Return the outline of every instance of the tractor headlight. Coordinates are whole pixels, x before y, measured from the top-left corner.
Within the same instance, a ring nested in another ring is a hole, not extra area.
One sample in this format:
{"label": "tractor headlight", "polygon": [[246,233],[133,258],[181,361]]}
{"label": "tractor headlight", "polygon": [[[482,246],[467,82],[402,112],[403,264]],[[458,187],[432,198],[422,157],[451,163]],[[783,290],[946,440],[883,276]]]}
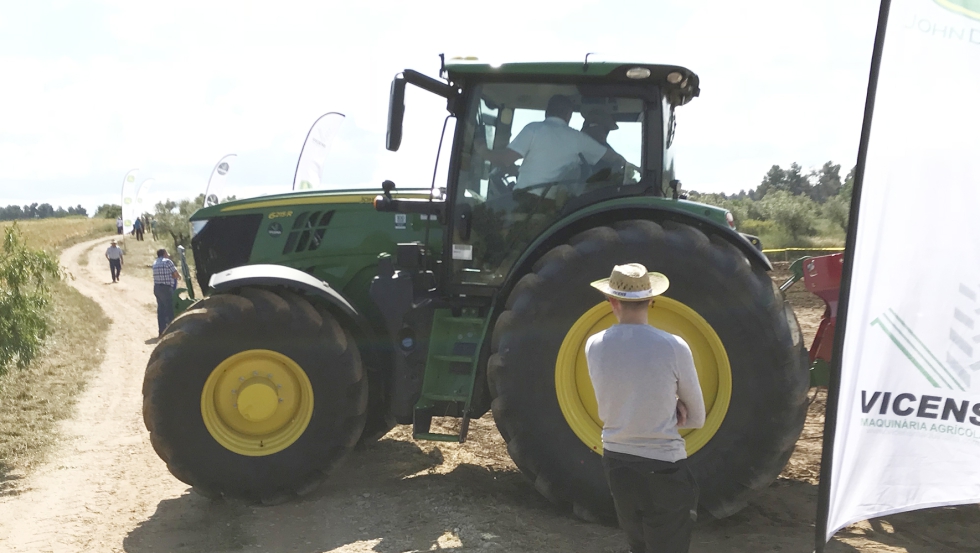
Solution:
{"label": "tractor headlight", "polygon": [[199,220],[195,221],[191,221],[191,238],[195,237],[199,233],[204,229],[208,222],[208,220]]}

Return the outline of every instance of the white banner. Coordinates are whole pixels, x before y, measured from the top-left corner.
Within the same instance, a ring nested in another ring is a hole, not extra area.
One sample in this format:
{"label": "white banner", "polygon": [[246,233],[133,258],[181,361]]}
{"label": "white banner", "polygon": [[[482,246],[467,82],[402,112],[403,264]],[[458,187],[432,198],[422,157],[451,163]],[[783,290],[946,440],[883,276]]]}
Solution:
{"label": "white banner", "polygon": [[133,169],[127,173],[124,179],[121,194],[121,205],[123,224],[123,233],[127,234],[131,232],[133,228],[133,222],[135,218],[136,205],[135,201],[137,188],[135,182],[138,169]]}
{"label": "white banner", "polygon": [[214,167],[210,176],[205,192],[205,206],[216,205],[220,200],[222,195],[225,195],[227,176],[231,169],[232,164],[237,156],[236,154],[229,154],[222,157]]}
{"label": "white banner", "polygon": [[976,210],[980,203],[980,41],[980,2],[973,0],[893,0],[889,13],[863,181],[846,322],[830,483],[827,539],[845,525],[872,517],[930,507],[980,502],[980,237],[976,229]]}
{"label": "white banner", "polygon": [[136,206],[135,211],[137,216],[147,213],[152,213],[154,210],[154,204],[149,200],[150,196],[149,192],[154,182],[154,178],[150,178],[143,181],[140,185],[135,195],[136,201]]}
{"label": "white banner", "polygon": [[302,148],[294,177],[293,190],[315,189],[320,187],[323,165],[329,152],[330,146],[335,136],[340,124],[346,118],[343,114],[330,112],[317,119],[309,132]]}

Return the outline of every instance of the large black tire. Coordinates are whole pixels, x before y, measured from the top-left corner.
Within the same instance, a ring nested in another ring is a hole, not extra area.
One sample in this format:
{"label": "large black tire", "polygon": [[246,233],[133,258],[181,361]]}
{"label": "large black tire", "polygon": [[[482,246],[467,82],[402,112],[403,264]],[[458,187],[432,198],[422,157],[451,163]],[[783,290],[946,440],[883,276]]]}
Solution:
{"label": "large black tire", "polygon": [[[226,496],[275,504],[312,491],[352,449],[364,429],[368,386],[357,347],[349,333],[327,311],[319,311],[303,298],[287,291],[246,288],[235,294],[212,295],[172,322],[150,357],[143,385],[143,415],[153,446],[174,476],[208,497]],[[207,429],[202,414],[202,392],[211,373],[223,361],[244,350],[271,350],[292,359],[304,372],[312,389],[312,414],[306,428],[287,448],[272,454],[255,456],[239,454],[220,444]]]}
{"label": "large black tire", "polygon": [[690,463],[701,489],[701,511],[718,518],[727,516],[742,508],[749,493],[770,484],[785,466],[804,424],[808,376],[803,345],[796,318],[766,272],[752,265],[741,251],[724,240],[682,223],[632,220],[585,231],[545,254],[514,287],[494,328],[488,372],[494,418],[515,463],[544,496],[587,520],[614,521],[614,509],[601,466],[601,457],[584,444],[571,429],[559,405],[555,385],[556,358],[569,328],[588,310],[603,301],[588,283],[608,276],[613,265],[636,262],[669,276],[671,286],[664,295],[687,305],[707,321],[723,343],[731,366],[731,401],[720,427],[707,444],[690,456]]}

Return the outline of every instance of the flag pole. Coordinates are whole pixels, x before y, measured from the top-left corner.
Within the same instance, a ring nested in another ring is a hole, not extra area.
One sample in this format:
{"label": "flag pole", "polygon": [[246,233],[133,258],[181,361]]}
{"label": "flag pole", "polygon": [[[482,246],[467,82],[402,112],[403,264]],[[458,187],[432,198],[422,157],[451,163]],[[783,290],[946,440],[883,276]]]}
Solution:
{"label": "flag pole", "polygon": [[207,205],[207,198],[210,187],[211,182],[214,174],[223,161],[231,157],[235,157],[238,155],[233,153],[232,154],[228,154],[219,159],[219,160],[215,165],[212,171],[205,189],[204,196],[204,204]]}
{"label": "flag pole", "polygon": [[345,118],[344,114],[337,112],[327,112],[316,119],[309,129],[300,152],[294,172],[294,178],[292,186],[292,190],[295,190],[296,180],[300,164],[305,147],[312,131],[320,120],[330,115],[339,115]]}
{"label": "flag pole", "polygon": [[891,0],[881,0],[874,44],[872,54],[865,108],[854,177],[839,296],[837,322],[832,353],[825,414],[815,533],[815,553],[823,553],[828,540],[828,524],[834,447],[841,379],[842,358],[849,302],[849,297],[857,235],[860,202],[865,170],[881,61]]}

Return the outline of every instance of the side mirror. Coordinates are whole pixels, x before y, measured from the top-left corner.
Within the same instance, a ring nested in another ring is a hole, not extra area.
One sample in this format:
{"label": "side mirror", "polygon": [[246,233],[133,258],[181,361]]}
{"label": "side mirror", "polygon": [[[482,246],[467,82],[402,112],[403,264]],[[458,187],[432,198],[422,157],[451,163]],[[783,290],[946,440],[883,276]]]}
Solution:
{"label": "side mirror", "polygon": [[389,110],[387,127],[386,148],[390,151],[398,151],[402,137],[403,121],[405,106],[404,102],[406,82],[403,75],[399,73],[392,81],[390,92]]}

